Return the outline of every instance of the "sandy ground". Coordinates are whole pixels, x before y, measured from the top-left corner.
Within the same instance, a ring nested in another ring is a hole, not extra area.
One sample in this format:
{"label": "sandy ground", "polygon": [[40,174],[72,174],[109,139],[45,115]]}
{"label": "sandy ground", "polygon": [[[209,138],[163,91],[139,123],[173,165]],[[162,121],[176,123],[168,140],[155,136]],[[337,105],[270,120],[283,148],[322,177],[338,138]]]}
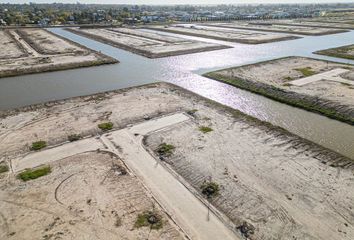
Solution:
{"label": "sandy ground", "polygon": [[[3,50],[0,53],[0,59],[16,58],[23,57],[27,55],[25,51],[19,47],[15,40],[14,39],[9,33],[8,31],[0,31],[0,45],[3,46]],[[5,52],[4,50],[5,48]]]}
{"label": "sandy ground", "polygon": [[0,77],[14,76],[24,74],[58,70],[80,67],[84,67],[117,62],[118,61],[100,53],[95,52],[84,47],[55,35],[45,30],[32,28],[32,29],[4,30],[0,31],[0,42],[2,45],[4,50],[0,55]]}
{"label": "sandy ground", "polygon": [[267,24],[271,23],[279,25],[299,26],[316,27],[323,28],[327,28],[346,29],[350,29],[350,30],[354,29],[354,23],[346,23],[326,22],[321,22],[311,21],[307,19],[302,20],[300,19],[296,19],[294,20],[275,20],[258,22],[258,23]]}
{"label": "sandy ground", "polygon": [[345,30],[332,29],[326,28],[322,28],[306,26],[291,26],[271,24],[266,25],[262,25],[255,23],[251,23],[253,22],[247,23],[233,22],[231,23],[213,23],[207,24],[207,26],[215,26],[227,28],[238,29],[254,30],[258,31],[273,32],[287,33],[305,35],[322,35],[333,34],[337,33],[346,32]]}
{"label": "sandy ground", "polygon": [[[161,142],[173,144],[176,148],[171,157],[163,160],[156,158],[157,164],[162,164],[184,181],[195,188],[190,191],[200,197],[200,185],[204,179],[211,179],[221,184],[220,195],[212,200],[213,206],[228,216],[237,229],[245,221],[256,228],[250,239],[333,239],[354,239],[353,189],[354,181],[353,174],[354,162],[346,158],[270,125],[251,118],[237,111],[224,107],[169,84],[159,83],[84,97],[80,97],[7,111],[0,111],[0,160],[10,165],[13,160],[28,155],[30,143],[43,139],[51,146],[64,143],[68,135],[95,136],[102,133],[96,126],[100,123],[110,121],[114,123],[114,130],[122,129],[153,118],[177,112],[193,112],[191,120],[173,127],[155,132],[148,137],[145,142],[152,153]],[[83,155],[82,160],[91,162],[77,162],[72,158],[56,162],[50,175],[25,184],[11,176],[3,178],[0,197],[0,211],[5,218],[1,216],[1,226],[7,234],[26,234],[30,231],[34,231],[41,236],[48,234],[42,226],[56,226],[63,221],[67,230],[57,231],[66,234],[87,229],[89,235],[96,239],[98,235],[111,237],[111,223],[104,222],[96,210],[94,214],[87,210],[89,199],[94,199],[92,195],[106,203],[105,198],[112,199],[108,195],[132,189],[123,184],[110,185],[107,192],[96,186],[108,172],[104,164],[112,164],[103,156]],[[119,153],[119,143],[126,149],[131,148],[130,154],[121,149],[122,160],[131,156],[130,161],[139,161],[134,157],[140,150],[127,143],[141,137],[151,127],[145,126],[137,129],[133,128],[128,142],[119,142],[115,136],[110,137]],[[82,171],[78,177],[65,182],[59,188],[69,188],[59,191],[59,201],[66,204],[55,203],[55,189],[66,177]],[[103,222],[92,228],[80,222],[80,216]],[[129,196],[136,195],[132,193],[113,198],[137,205]],[[214,130],[206,135],[199,131],[198,126],[209,126]],[[60,221],[55,219],[56,207],[60,207]],[[69,227],[71,218],[81,223],[73,227]],[[95,191],[86,191],[82,184],[89,186]],[[29,221],[34,230],[23,227]],[[31,201],[27,202],[24,194],[31,195]],[[56,230],[49,230],[49,234],[58,234]],[[175,229],[167,232],[175,237]],[[125,210],[125,206],[121,208],[114,207],[120,216],[118,209]],[[84,204],[75,198],[84,198]],[[73,192],[81,193],[76,196],[72,197]],[[103,226],[110,231],[103,230],[98,226]],[[121,234],[136,234],[135,231]],[[104,215],[108,219],[109,209]],[[43,213],[39,218],[39,222],[36,214]],[[70,205],[75,214],[71,214]],[[142,195],[145,202],[147,195]],[[48,222],[48,215],[53,220]],[[87,168],[91,171],[85,174]],[[10,223],[14,218],[15,224]]]}
{"label": "sandy ground", "polygon": [[[150,134],[145,141],[146,145],[153,153],[161,143],[172,144],[175,148],[172,156],[163,158],[162,163],[173,170],[200,191],[200,187],[204,181],[213,181],[220,185],[220,194],[211,200],[212,204],[224,213],[239,227],[244,221],[255,227],[255,233],[250,235],[249,239],[335,239],[342,240],[354,238],[354,188],[353,170],[333,168],[322,164],[315,155],[311,152],[311,148],[292,140],[281,137],[281,134],[270,131],[266,128],[259,127],[209,107],[198,105],[194,121],[184,123],[169,129]],[[214,131],[205,134],[198,130],[200,126],[210,126]]]}
{"label": "sandy ground", "polygon": [[127,50],[150,58],[154,58],[172,56],[191,53],[215,50],[227,48],[229,47],[217,44],[198,41],[189,40],[181,38],[173,37],[161,34],[145,32],[140,29],[116,28],[111,29],[66,29],[72,32],[81,35],[109,44],[113,46]]}
{"label": "sandy ground", "polygon": [[354,90],[352,86],[333,81],[319,81],[302,86],[294,86],[287,84],[290,82],[304,77],[301,72],[295,69],[300,69],[310,67],[314,73],[320,73],[332,70],[340,67],[354,69],[354,68],[347,65],[340,64],[307,58],[297,57],[292,57],[288,58],[285,58],[252,65],[248,65],[220,71],[217,73],[230,77],[235,77],[252,81],[259,82],[271,85],[281,89],[290,90],[297,93],[318,97],[350,106],[354,109]]}
{"label": "sandy ground", "polygon": [[217,28],[213,29],[199,26],[192,28],[189,26],[177,25],[179,26],[168,26],[167,28],[164,26],[150,26],[145,28],[149,29],[188,35],[195,36],[214,39],[225,41],[244,43],[253,44],[258,44],[263,43],[280,41],[298,38],[298,37],[283,34],[265,33],[256,32],[241,30],[235,31],[237,30],[233,30],[219,29]]}
{"label": "sandy ground", "polygon": [[208,211],[208,205],[203,203],[194,196],[193,191],[192,192],[172,174],[150,155],[142,145],[143,137],[150,133],[173,127],[184,122],[190,121],[190,117],[184,113],[177,113],[171,115],[143,122],[128,128],[112,132],[101,138],[106,145],[114,152],[115,151],[136,174],[141,177],[143,181],[155,197],[166,210],[186,233],[190,239],[203,239],[207,240],[221,239],[225,240],[240,239],[226,224],[217,217],[220,213],[215,214],[215,211]]}
{"label": "sandy ground", "polygon": [[110,132],[99,137],[93,137],[64,144],[41,151],[30,153],[22,158],[14,159],[11,160],[11,168],[13,172],[20,172],[27,168],[35,168],[42,165],[50,165],[54,162],[69,158],[76,155],[89,152],[98,151],[110,152],[124,161],[124,164],[141,180],[158,203],[178,226],[185,232],[189,239],[215,239],[219,238],[227,240],[238,239],[232,230],[227,227],[217,216],[213,211],[208,212],[208,207],[200,201],[166,169],[162,166],[159,166],[155,159],[150,155],[142,145],[143,136],[149,133],[173,126],[180,123],[191,120],[189,116],[183,113],[177,113],[154,119],[144,121],[136,125],[119,130]]}
{"label": "sandy ground", "polygon": [[338,23],[343,23],[354,24],[354,14],[350,14],[348,15],[327,17],[323,17],[308,19],[309,22],[321,22]]}
{"label": "sandy ground", "polygon": [[43,31],[43,29],[21,29],[17,31],[22,38],[23,38],[40,53],[49,55],[52,54],[75,53],[83,53],[84,49],[80,47],[54,35],[47,31]]}
{"label": "sandy ground", "polygon": [[[1,176],[0,183],[0,239],[7,239],[143,239],[183,239],[183,236],[151,197],[137,178],[130,174],[121,160],[107,153],[90,152],[76,155],[51,164],[52,171],[49,175],[25,183],[11,175],[9,177]],[[148,227],[134,228],[135,222],[139,213],[152,210],[163,217],[163,228],[158,230],[152,230]],[[128,173],[124,175],[121,169],[126,169]]]}
{"label": "sandy ground", "polygon": [[343,58],[350,59],[354,59],[354,44],[352,45],[351,45],[335,48],[323,50],[315,52],[317,54],[326,55],[330,56]]}

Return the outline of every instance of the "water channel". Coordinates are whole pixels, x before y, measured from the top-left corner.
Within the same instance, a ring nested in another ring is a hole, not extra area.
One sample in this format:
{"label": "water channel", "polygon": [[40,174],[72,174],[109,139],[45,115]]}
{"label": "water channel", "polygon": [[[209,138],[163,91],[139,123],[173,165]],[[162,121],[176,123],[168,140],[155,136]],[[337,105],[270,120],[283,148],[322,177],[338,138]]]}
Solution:
{"label": "water channel", "polygon": [[187,38],[219,43],[232,46],[234,48],[208,52],[156,59],[150,59],[91,40],[58,28],[51,31],[90,48],[120,60],[119,64],[21,76],[0,79],[0,109],[7,109],[31,104],[83,95],[155,82],[164,81],[173,83],[196,93],[234,108],[260,119],[282,127],[300,136],[354,159],[354,127],[326,117],[286,105],[258,95],[212,80],[202,77],[201,74],[209,71],[287,56],[304,56],[354,64],[354,61],[327,57],[312,54],[315,50],[325,49],[344,45],[353,44],[354,32],[323,36],[309,37],[287,41],[255,45],[239,44],[194,37],[182,36]]}

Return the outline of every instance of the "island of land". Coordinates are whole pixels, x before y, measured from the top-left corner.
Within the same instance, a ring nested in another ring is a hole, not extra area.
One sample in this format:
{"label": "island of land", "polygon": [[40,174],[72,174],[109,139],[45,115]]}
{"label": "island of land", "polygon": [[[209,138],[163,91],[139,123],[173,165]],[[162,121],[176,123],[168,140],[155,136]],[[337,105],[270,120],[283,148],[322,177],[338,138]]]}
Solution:
{"label": "island of land", "polygon": [[284,34],[268,33],[251,31],[243,30],[233,30],[218,28],[210,28],[197,25],[191,25],[193,26],[185,25],[180,25],[158,26],[146,26],[147,29],[162,31],[166,32],[179,34],[199,37],[225,41],[241,43],[250,44],[259,44],[273,42],[295,39],[301,38],[300,37],[289,35]]}
{"label": "island of land", "polygon": [[278,59],[237,67],[222,70],[205,74],[204,76],[217,80],[260,94],[278,101],[282,102],[324,115],[354,125],[354,67],[351,65],[308,58],[302,57],[287,57]]}
{"label": "island of land", "polygon": [[207,26],[227,28],[234,29],[241,29],[257,31],[270,32],[288,33],[292,34],[307,35],[317,36],[347,32],[347,30],[324,28],[307,26],[303,26],[279,25],[271,23],[265,24],[259,24],[251,22],[247,23],[233,22],[228,23],[214,23],[202,24]]}
{"label": "island of land", "polygon": [[48,239],[55,237],[83,239],[92,235],[102,239],[122,238],[133,239],[245,239],[354,239],[353,171],[354,161],[290,133],[283,129],[276,127],[167,83],[158,83],[35,105],[0,112],[0,170],[0,237],[8,239],[17,239],[26,236]]}
{"label": "island of land", "polygon": [[224,49],[231,47],[218,44],[192,40],[156,33],[148,32],[141,29],[117,28],[67,28],[66,30],[113,46],[119,48],[150,58],[157,58],[180,55],[200,52]]}
{"label": "island of land", "polygon": [[316,54],[325,55],[338,58],[342,58],[347,59],[354,60],[354,44],[350,45],[334,48],[322,50],[314,52]]}
{"label": "island of land", "polygon": [[44,29],[34,28],[21,28],[19,29],[12,29],[0,30],[0,45],[3,49],[0,54],[0,77],[6,77],[26,74],[52,71],[70,69],[74,68],[95,66],[105,64],[117,63],[118,61],[112,58],[68,40],[54,34]]}
{"label": "island of land", "polygon": [[340,29],[347,30],[353,30],[354,28],[354,24],[352,23],[344,22],[340,23],[334,22],[326,22],[314,20],[302,19],[289,19],[285,20],[277,20],[257,21],[253,23],[258,24],[262,24],[266,25],[271,24],[281,25],[292,26],[300,26],[320,28]]}

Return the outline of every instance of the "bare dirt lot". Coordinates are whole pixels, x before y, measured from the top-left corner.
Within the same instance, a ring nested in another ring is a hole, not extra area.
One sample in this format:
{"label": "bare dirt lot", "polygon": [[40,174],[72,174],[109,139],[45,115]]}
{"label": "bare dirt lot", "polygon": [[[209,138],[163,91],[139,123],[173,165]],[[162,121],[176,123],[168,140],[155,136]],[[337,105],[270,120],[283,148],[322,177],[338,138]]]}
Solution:
{"label": "bare dirt lot", "polygon": [[[16,58],[23,57],[27,56],[27,54],[23,48],[19,45],[11,34],[10,35],[8,31],[0,31],[0,43],[2,47],[3,45],[3,49],[0,53],[0,59]],[[4,50],[5,48],[5,52]]]}
{"label": "bare dirt lot", "polygon": [[353,30],[354,28],[354,24],[350,23],[345,23],[327,22],[323,22],[311,21],[307,19],[302,20],[300,19],[296,19],[294,20],[276,20],[257,22],[259,24],[268,24],[270,23],[279,25],[298,26],[316,27],[320,28],[324,28],[343,29],[348,29]]}
{"label": "bare dirt lot", "polygon": [[354,45],[350,45],[346,46],[323,50],[315,52],[317,54],[325,55],[329,56],[342,58],[354,60]]}
{"label": "bare dirt lot", "polygon": [[336,23],[341,23],[354,24],[354,14],[348,14],[350,15],[334,16],[323,17],[308,19],[309,22],[319,22]]}
{"label": "bare dirt lot", "polygon": [[116,63],[116,60],[97,52],[95,52],[68,40],[55,35],[43,29],[23,29],[1,30],[0,33],[0,43],[4,50],[0,55],[0,77],[5,77],[33,73],[68,69],[82,67],[94,66],[103,64]]}
{"label": "bare dirt lot", "polygon": [[226,28],[236,29],[255,30],[257,31],[272,32],[287,33],[305,35],[312,35],[316,36],[321,35],[334,34],[339,33],[346,32],[346,30],[323,28],[307,26],[291,26],[272,24],[271,23],[267,24],[247,23],[231,22],[233,23],[225,23],[205,24],[208,26],[214,26]]}
{"label": "bare dirt lot", "polygon": [[217,28],[213,29],[200,26],[189,26],[180,25],[176,26],[150,26],[145,28],[174,33],[187,35],[208,38],[225,41],[252,44],[257,44],[295,39],[299,37],[282,34],[266,33],[255,32],[242,30],[233,30],[219,29]]}
{"label": "bare dirt lot", "polygon": [[[219,194],[211,199],[211,203],[229,217],[244,236],[248,234],[250,239],[327,239],[348,240],[354,238],[354,190],[354,181],[353,168],[349,169],[332,168],[322,164],[313,152],[313,148],[299,141],[284,136],[280,133],[263,126],[256,126],[240,119],[208,107],[202,107],[198,105],[194,121],[184,123],[172,128],[154,133],[148,136],[144,144],[154,152],[163,143],[175,146],[171,155],[163,158],[165,165],[173,170],[184,178],[200,192],[202,184],[210,181],[219,185]],[[205,134],[200,130],[203,125],[213,130]],[[248,226],[252,231],[246,232],[247,228],[241,226]]]}
{"label": "bare dirt lot", "polygon": [[[149,135],[145,142],[156,158],[157,163],[175,171],[194,188],[189,189],[198,197],[202,195],[200,183],[210,179],[220,184],[219,195],[210,199],[214,206],[227,215],[235,226],[234,230],[253,239],[352,239],[354,235],[353,189],[354,181],[353,172],[354,164],[351,160],[291,134],[281,129],[215,103],[170,84],[158,83],[139,87],[53,102],[0,112],[0,162],[9,166],[10,173],[1,173],[0,228],[14,238],[33,231],[36,236],[68,234],[69,238],[81,230],[96,239],[102,234],[103,239],[120,234],[128,239],[138,236],[146,237],[148,231],[144,229],[124,232],[130,228],[136,212],[126,215],[124,203],[130,203],[140,211],[151,208],[151,199],[146,206],[139,205],[140,199],[149,199],[136,187],[135,180],[129,176],[116,174],[112,170],[113,163],[124,165],[124,156],[121,160],[101,155],[84,154],[52,163],[52,174],[24,183],[14,177],[11,172],[12,160],[28,155],[32,141],[45,140],[49,147],[66,142],[69,135],[78,134],[83,137],[103,134],[97,124],[109,121],[113,123],[113,130],[119,129],[160,116],[178,112],[186,112],[192,119],[165,130],[160,130]],[[174,146],[171,155],[157,156],[156,148],[163,142]],[[172,224],[169,228],[152,234],[165,234],[166,239],[179,236]],[[122,229],[112,226],[115,217],[112,207],[122,219]],[[72,226],[70,220],[77,220],[77,225]],[[31,228],[25,228],[23,223],[31,224]],[[132,138],[142,135],[130,133]],[[59,226],[67,226],[63,231]]]}
{"label": "bare dirt lot", "polygon": [[352,81],[350,76],[354,66],[320,60],[300,57],[289,57],[270,61],[228,69],[206,74],[206,76],[243,88],[292,105],[304,108],[308,110],[318,112],[330,117],[353,124],[354,124],[354,90],[353,85],[347,84],[341,82],[324,79],[324,80],[312,82],[302,86],[295,86],[291,84],[292,81],[340,68],[351,70],[340,76],[347,80]]}
{"label": "bare dirt lot", "polygon": [[[133,239],[183,239],[183,235],[179,231],[177,227],[173,224],[147,192],[139,180],[128,171],[121,160],[110,154],[104,153],[88,152],[64,159],[51,164],[51,174],[28,182],[23,182],[11,175],[7,177],[1,175],[0,184],[0,239],[6,239]],[[138,215],[148,211],[152,211],[162,217],[162,228],[157,230],[146,227],[135,227]]]}
{"label": "bare dirt lot", "polygon": [[94,39],[111,45],[129,51],[142,55],[149,58],[155,58],[179,55],[200,52],[224,49],[230,47],[217,44],[191,40],[154,33],[145,32],[140,29],[117,28],[105,29],[83,29],[67,29],[68,31]]}

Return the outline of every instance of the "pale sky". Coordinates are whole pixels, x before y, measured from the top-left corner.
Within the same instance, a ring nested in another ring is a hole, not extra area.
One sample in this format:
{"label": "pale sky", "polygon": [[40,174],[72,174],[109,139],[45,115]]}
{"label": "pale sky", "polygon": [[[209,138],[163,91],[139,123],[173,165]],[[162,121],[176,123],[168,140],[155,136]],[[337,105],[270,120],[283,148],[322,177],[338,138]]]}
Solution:
{"label": "pale sky", "polygon": [[60,3],[77,3],[75,2],[94,4],[224,4],[222,3],[228,4],[261,3],[331,3],[335,2],[340,3],[354,3],[354,0],[98,0],[39,0],[0,0],[0,3],[27,3],[31,2],[40,3],[51,3],[55,2]]}

